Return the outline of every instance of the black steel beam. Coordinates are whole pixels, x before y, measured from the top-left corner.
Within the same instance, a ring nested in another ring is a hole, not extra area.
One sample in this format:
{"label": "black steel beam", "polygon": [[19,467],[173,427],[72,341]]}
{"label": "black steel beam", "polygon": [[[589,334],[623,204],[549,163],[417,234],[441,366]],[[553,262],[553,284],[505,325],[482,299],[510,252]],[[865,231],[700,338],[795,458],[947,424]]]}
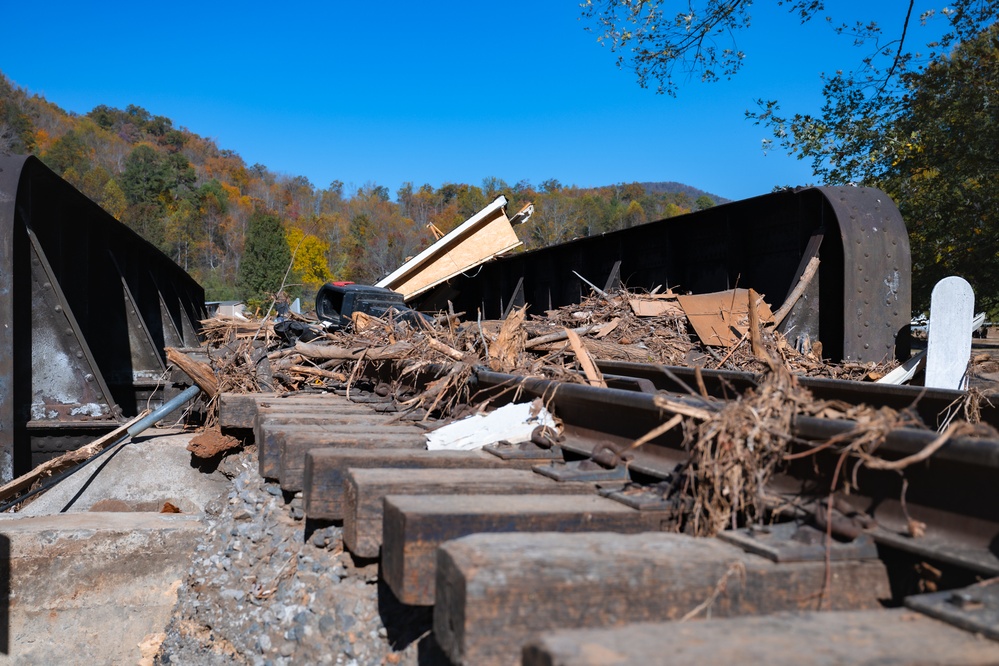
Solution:
{"label": "black steel beam", "polygon": [[[164,345],[198,346],[198,322],[205,314],[203,289],[175,263],[31,156],[4,156],[0,158],[0,358],[0,483],[59,450],[61,440],[69,450],[80,443],[81,435],[113,429],[122,418],[136,414],[166,367]],[[152,407],[169,398],[169,385]]]}
{"label": "black steel beam", "polygon": [[911,301],[909,244],[906,229],[897,208],[886,194],[876,189],[822,187],[774,193],[607,234],[582,238],[557,246],[509,256],[481,266],[474,274],[458,276],[415,299],[411,304],[423,310],[444,310],[450,300],[456,309],[490,318],[500,318],[513,293],[522,294],[532,313],[579,302],[591,289],[573,274],[573,270],[597,285],[617,276],[628,289],[675,288],[683,292],[708,293],[739,287],[756,289],[774,309],[783,304],[813,255],[821,259],[818,273],[782,325],[782,330],[799,345],[821,340],[825,358],[875,362],[907,355]]}

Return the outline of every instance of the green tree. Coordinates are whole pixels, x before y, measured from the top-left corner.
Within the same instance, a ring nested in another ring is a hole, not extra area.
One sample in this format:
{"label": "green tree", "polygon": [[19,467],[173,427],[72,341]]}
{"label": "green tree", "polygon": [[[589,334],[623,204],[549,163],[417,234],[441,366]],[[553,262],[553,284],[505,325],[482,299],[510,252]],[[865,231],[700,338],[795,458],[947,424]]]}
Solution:
{"label": "green tree", "polygon": [[275,215],[262,212],[258,210],[249,218],[246,244],[237,281],[238,294],[248,302],[262,302],[279,289],[291,261],[291,255],[280,219]]}
{"label": "green tree", "polygon": [[701,195],[696,199],[694,203],[696,210],[705,210],[714,206],[715,204],[713,199],[707,195]]}
{"label": "green tree", "polygon": [[[995,147],[996,81],[993,70],[999,3],[988,0],[956,0],[939,13],[926,4],[925,11],[917,11],[915,0],[900,5],[904,25],[897,34],[886,34],[876,22],[839,23],[836,30],[867,50],[867,55],[822,78],[824,103],[819,113],[785,113],[777,100],[757,100],[758,108],[746,116],[769,129],[773,137],[765,146],[778,146],[811,163],[816,178],[829,184],[860,183],[883,187],[899,204],[912,236],[914,305],[921,308],[928,300],[929,288],[937,278],[951,272],[967,273],[978,290],[978,303],[999,312],[999,235],[991,203],[995,201],[997,170],[987,153]],[[655,86],[658,92],[676,94],[680,74],[710,81],[736,74],[746,57],[735,41],[738,32],[749,27],[751,0],[693,0],[680,11],[664,0],[586,0],[582,14],[597,27],[602,41],[618,54],[618,65],[633,67],[642,86]],[[780,4],[806,21],[826,9],[820,0],[778,0]],[[913,48],[909,27],[936,18],[938,38],[921,48]]]}
{"label": "green tree", "polygon": [[152,146],[142,144],[135,147],[126,159],[124,171],[121,180],[121,186],[126,198],[130,204],[159,204],[162,196],[168,189],[170,169],[161,156]]}
{"label": "green tree", "polygon": [[[740,71],[748,55],[738,47],[738,34],[752,24],[752,0],[694,0],[678,5],[667,0],[586,0],[580,6],[588,29],[598,33],[597,41],[616,53],[618,66],[633,69],[642,88],[652,86],[660,93],[676,95],[680,81],[695,78],[708,82],[730,77]],[[904,11],[904,25],[899,35],[885,35],[877,22],[858,20],[838,23],[826,15],[838,33],[849,36],[856,45],[874,44],[873,53],[862,61],[856,73],[845,69],[835,77],[847,81],[857,76],[855,83],[886,84],[913,64],[915,55],[905,49],[909,24],[916,15],[915,0],[910,0]],[[999,17],[999,6],[988,0],[955,0],[950,7],[939,12],[947,20],[949,28],[923,55],[932,58],[952,45],[976,34]],[[817,14],[825,15],[825,4],[820,0],[778,0],[778,4],[805,23]],[[926,22],[937,13],[931,5],[917,17]]]}
{"label": "green tree", "polygon": [[42,161],[56,173],[61,176],[72,169],[79,176],[89,171],[91,160],[90,150],[74,130],[70,130],[56,141],[52,146],[42,157]]}
{"label": "green tree", "polygon": [[925,309],[932,286],[946,275],[957,274],[966,277],[975,289],[977,306],[999,313],[999,193],[999,165],[994,152],[999,142],[999,26],[994,26],[962,44],[948,57],[938,59],[923,72],[906,77],[908,92],[901,101],[897,119],[880,134],[887,147],[876,162],[880,170],[873,181],[896,200],[909,228],[913,267],[914,306]]}

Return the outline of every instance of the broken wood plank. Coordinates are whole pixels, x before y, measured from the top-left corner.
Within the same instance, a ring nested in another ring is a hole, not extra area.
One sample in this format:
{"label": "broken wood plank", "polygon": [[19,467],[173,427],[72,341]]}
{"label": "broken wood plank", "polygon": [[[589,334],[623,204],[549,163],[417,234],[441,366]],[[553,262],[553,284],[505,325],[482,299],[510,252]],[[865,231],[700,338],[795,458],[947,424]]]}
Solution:
{"label": "broken wood plank", "polygon": [[919,664],[923,666],[980,665],[999,663],[999,644],[914,612],[902,609],[889,610],[792,613],[685,623],[640,623],[621,627],[553,631],[531,641],[523,649],[521,663],[525,666],[592,666],[597,663],[624,666],[640,666],[657,663],[668,653],[670,665],[701,666],[708,664],[767,664],[771,666],[796,666],[803,663],[850,664],[857,666],[883,666],[891,664]]}
{"label": "broken wood plank", "polygon": [[539,495],[478,495],[462,497],[390,495],[384,501],[381,574],[390,588],[403,603],[415,605],[432,605],[434,601],[434,572],[436,568],[436,549],[442,542],[479,532],[534,532],[543,531],[566,532],[594,531],[637,532],[660,528],[661,513],[641,512],[609,499],[585,495],[563,496]]}
{"label": "broken wood plank", "polygon": [[667,316],[680,317],[684,316],[684,310],[676,303],[676,294],[671,293],[645,296],[640,296],[629,299],[628,303],[635,315],[641,317],[650,317]]}
{"label": "broken wood plank", "polygon": [[566,334],[570,345],[578,363],[583,371],[588,383],[592,386],[606,388],[606,384],[601,373],[597,368],[592,358],[578,335],[569,329],[565,329]]}
{"label": "broken wood plank", "polygon": [[[813,256],[809,260],[798,282],[789,294],[782,305],[773,315],[773,324],[775,327],[780,325],[800,299],[816,274],[821,260],[817,256]],[[819,250],[816,246],[815,251]],[[821,235],[818,240],[821,241]]]}
{"label": "broken wood plank", "polygon": [[0,487],[0,501],[5,501],[30,488],[34,483],[85,461],[115,443],[127,434],[128,428],[142,420],[150,413],[147,409],[126,423],[93,441],[77,449],[64,453],[37,466],[27,473],[20,476]]}
{"label": "broken wood plank", "polygon": [[274,442],[280,453],[279,469],[276,476],[283,490],[294,492],[303,490],[305,458],[308,451],[319,448],[410,448],[418,450],[425,449],[424,433],[417,428],[413,429],[396,426],[370,426],[366,428],[346,428],[321,432],[285,430],[274,433]]}
{"label": "broken wood plank", "polygon": [[[618,626],[631,622],[677,620],[683,618],[726,617],[818,608],[827,573],[825,561],[775,563],[717,539],[665,533],[624,534],[478,534],[443,544],[438,553],[437,590],[433,632],[440,647],[455,664],[515,664],[525,641],[545,630]],[[874,609],[891,596],[885,566],[878,560],[829,562],[830,593],[823,607],[833,609]]]}
{"label": "broken wood plank", "polygon": [[344,488],[345,506],[343,533],[344,543],[353,554],[362,557],[373,558],[378,556],[382,541],[383,499],[389,495],[460,495],[483,494],[502,495],[533,494],[537,495],[596,494],[596,485],[588,483],[560,483],[529,470],[503,469],[375,469],[348,469]]}
{"label": "broken wood plank", "polygon": [[530,203],[522,209],[513,220],[507,217],[505,206],[507,202],[505,197],[499,196],[491,203],[377,283],[376,286],[388,288],[401,293],[408,300],[442,282],[521,245],[511,224],[524,222],[530,215]]}
{"label": "broken wood plank", "polygon": [[322,448],[309,450],[306,454],[303,487],[305,513],[312,519],[335,521],[343,520],[345,515],[345,479],[349,468],[447,469],[528,469],[537,464],[537,460],[503,460],[497,456],[479,451],[427,451],[419,449],[358,449]]}
{"label": "broken wood plank", "polygon": [[[734,289],[727,291],[705,294],[679,295],[677,299],[699,339],[706,345],[730,347],[740,342],[742,336],[748,333],[749,304],[750,300],[748,289]],[[761,299],[757,309],[761,323],[770,323],[773,319],[769,306]]]}

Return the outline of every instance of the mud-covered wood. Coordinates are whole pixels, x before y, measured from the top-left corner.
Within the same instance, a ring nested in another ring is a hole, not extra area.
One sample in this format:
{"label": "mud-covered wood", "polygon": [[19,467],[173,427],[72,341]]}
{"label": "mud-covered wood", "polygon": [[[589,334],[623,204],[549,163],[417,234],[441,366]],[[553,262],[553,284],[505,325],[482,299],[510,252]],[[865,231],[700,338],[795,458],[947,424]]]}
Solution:
{"label": "mud-covered wood", "polygon": [[874,611],[803,613],[677,623],[644,623],[609,629],[566,630],[545,634],[529,643],[523,650],[523,666],[593,666],[598,663],[619,666],[644,666],[663,662],[665,655],[672,666],[704,666],[708,664],[767,664],[771,666],[797,666],[801,664],[849,664],[859,666],[882,666],[918,664],[923,666],[978,665],[999,663],[999,643],[982,638],[912,611],[895,609]]}
{"label": "mud-covered wood", "polygon": [[343,540],[348,549],[356,555],[369,558],[377,557],[382,543],[383,501],[386,495],[463,495],[486,494],[504,495],[533,494],[596,494],[596,485],[587,483],[560,483],[529,470],[503,469],[375,469],[348,469],[345,485],[345,509],[343,531]]}
{"label": "mud-covered wood", "polygon": [[[689,614],[697,618],[753,615],[792,610],[818,610],[827,573],[825,561],[775,563],[719,540],[667,533],[603,534],[479,534],[443,544],[438,552],[434,630],[436,640],[455,664],[516,664],[522,645],[540,632],[565,628],[613,627],[633,622],[678,620]],[[822,609],[876,609],[891,595],[886,571],[880,560],[830,562],[830,593]]]}
{"label": "mud-covered wood", "polygon": [[326,426],[324,430],[305,430],[301,431],[285,430],[275,434],[274,443],[280,451],[280,465],[277,477],[283,489],[296,492],[303,489],[305,460],[306,453],[311,449],[332,447],[341,448],[405,448],[422,449],[426,446],[424,432],[416,428],[392,426],[368,425],[370,426]]}
{"label": "mud-covered wood", "polygon": [[504,468],[528,469],[538,461],[505,461],[493,455],[477,451],[432,451],[409,449],[357,449],[323,448],[312,449],[306,453],[303,487],[305,510],[308,517],[321,520],[338,521],[343,520],[345,511],[344,490],[346,473],[349,468],[395,468],[414,469],[431,468],[438,469],[461,468],[499,469]]}
{"label": "mud-covered wood", "polygon": [[384,502],[382,553],[382,577],[403,604],[430,605],[434,603],[436,549],[443,542],[479,532],[590,532],[597,531],[631,533],[660,528],[661,516],[654,512],[641,512],[609,499],[585,495],[515,495],[430,496],[389,495]]}

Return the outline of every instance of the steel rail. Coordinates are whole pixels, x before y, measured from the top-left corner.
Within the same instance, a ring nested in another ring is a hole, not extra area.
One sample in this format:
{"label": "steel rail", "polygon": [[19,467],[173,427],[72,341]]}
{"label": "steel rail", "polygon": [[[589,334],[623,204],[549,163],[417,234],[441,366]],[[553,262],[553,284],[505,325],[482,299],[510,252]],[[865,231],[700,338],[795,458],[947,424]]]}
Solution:
{"label": "steel rail", "polygon": [[[904,481],[900,473],[851,467],[846,471],[855,476],[857,484],[842,501],[874,518],[878,526],[869,532],[880,544],[987,575],[999,575],[999,507],[988,501],[999,478],[999,438],[964,436],[951,439],[927,461],[907,468]],[[663,422],[666,412],[657,404],[655,395],[636,389],[606,388],[500,373],[479,367],[474,379],[482,396],[493,396],[495,400],[541,398],[565,424],[563,450],[583,457],[603,448],[619,452]],[[773,491],[801,505],[825,500],[841,449],[833,448],[790,464],[772,483]],[[667,479],[688,456],[682,447],[682,434],[675,429],[630,452],[629,471],[657,479]],[[891,431],[877,450],[880,456],[893,460],[918,452],[937,437],[936,431],[901,428]],[[857,426],[851,421],[799,416],[793,419],[790,435],[800,440],[820,442],[848,433]],[[704,409],[706,400],[697,396],[663,392],[672,403]],[[918,539],[906,535],[910,519],[927,524],[926,534]],[[806,450],[806,444],[792,444],[799,450]]]}
{"label": "steel rail", "polygon": [[[818,400],[835,400],[855,405],[866,404],[876,408],[889,407],[898,410],[910,410],[917,414],[927,426],[932,427],[946,419],[965,398],[967,392],[953,390],[904,385],[900,386],[838,379],[798,376],[797,381],[801,387],[808,390]],[[697,385],[695,368],[617,361],[598,360],[597,364],[601,372],[619,377],[627,377],[646,381],[657,390],[680,392]],[[761,377],[752,373],[723,370],[701,369],[701,378],[710,396],[726,399],[734,393],[738,395],[757,385]],[[982,420],[999,428],[999,407],[984,399],[980,406]]]}

